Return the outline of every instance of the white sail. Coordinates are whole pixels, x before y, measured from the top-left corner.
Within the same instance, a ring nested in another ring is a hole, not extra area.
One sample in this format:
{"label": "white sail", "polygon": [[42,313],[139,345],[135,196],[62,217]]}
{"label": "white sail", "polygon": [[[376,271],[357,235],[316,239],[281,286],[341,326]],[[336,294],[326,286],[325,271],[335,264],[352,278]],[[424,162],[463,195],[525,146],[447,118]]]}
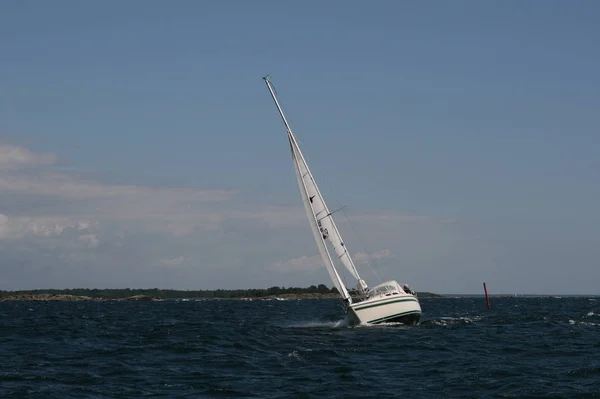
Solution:
{"label": "white sail", "polygon": [[327,270],[334,285],[337,288],[343,299],[349,300],[351,302],[350,296],[342,280],[337,271],[324,241],[318,227],[317,220],[315,216],[314,211],[311,205],[310,195],[302,175],[306,173],[306,168],[301,168],[302,162],[301,161],[302,157],[301,153],[297,152],[293,143],[293,139],[290,135],[290,144],[291,144],[294,163],[302,198],[309,220],[312,232],[320,254]]}
{"label": "white sail", "polygon": [[313,214],[316,220],[318,229],[323,239],[329,242],[332,246],[337,256],[355,279],[359,281],[360,277],[340,234],[335,224],[334,220],[306,163],[299,148],[294,136],[292,132],[289,135],[293,153],[297,154],[295,158],[300,175],[307,192]]}
{"label": "white sail", "polygon": [[338,258],[351,274],[359,283],[359,287],[364,291],[367,287],[365,282],[360,277],[333,219],[332,215],[325,202],[310,171],[281,107],[270,81],[265,77],[265,81],[286,127],[301,193],[314,237],[326,267],[334,284],[344,299],[351,299],[335,267],[325,243],[325,239],[331,244]]}

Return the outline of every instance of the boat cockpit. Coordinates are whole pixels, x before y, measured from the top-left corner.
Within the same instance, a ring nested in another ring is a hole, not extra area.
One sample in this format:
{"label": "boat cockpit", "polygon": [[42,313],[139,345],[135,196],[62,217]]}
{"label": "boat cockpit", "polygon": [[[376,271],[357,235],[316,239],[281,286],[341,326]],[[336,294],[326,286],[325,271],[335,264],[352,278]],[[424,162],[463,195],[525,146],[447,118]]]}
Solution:
{"label": "boat cockpit", "polygon": [[410,294],[410,292],[405,292],[396,281],[387,281],[369,290],[367,294],[367,298],[382,297],[398,295]]}

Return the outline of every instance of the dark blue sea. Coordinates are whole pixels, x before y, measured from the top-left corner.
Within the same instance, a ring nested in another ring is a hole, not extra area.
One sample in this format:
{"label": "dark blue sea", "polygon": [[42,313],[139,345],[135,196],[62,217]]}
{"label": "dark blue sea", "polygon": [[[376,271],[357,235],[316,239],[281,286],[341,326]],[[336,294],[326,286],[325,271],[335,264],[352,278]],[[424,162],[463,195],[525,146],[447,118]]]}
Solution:
{"label": "dark blue sea", "polygon": [[600,397],[600,297],[518,297],[514,298],[492,298],[492,310],[487,309],[483,298],[452,298],[420,299],[424,314],[419,326],[390,325],[349,327],[344,324],[339,300],[237,301],[233,300],[136,302],[0,302],[0,398],[395,398],[503,398],[507,397],[572,398]]}

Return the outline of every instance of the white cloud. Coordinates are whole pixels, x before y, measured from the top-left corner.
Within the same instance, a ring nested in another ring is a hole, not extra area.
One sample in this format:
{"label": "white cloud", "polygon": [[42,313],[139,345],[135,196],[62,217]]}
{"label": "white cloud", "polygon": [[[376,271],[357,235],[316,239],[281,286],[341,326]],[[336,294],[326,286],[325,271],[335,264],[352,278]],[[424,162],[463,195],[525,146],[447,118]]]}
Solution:
{"label": "white cloud", "polygon": [[178,256],[176,257],[168,258],[164,258],[160,260],[160,263],[164,265],[171,266],[181,265],[182,264],[190,261],[190,257]]}
{"label": "white cloud", "polygon": [[352,256],[355,262],[366,263],[371,259],[379,260],[384,259],[393,258],[394,256],[389,249],[383,249],[383,250],[372,253],[360,252],[356,253]]}
{"label": "white cloud", "polygon": [[[308,272],[323,268],[323,262],[320,255],[315,255],[313,256],[302,256],[286,260],[282,260],[274,262],[270,265],[270,269],[285,272]],[[380,260],[395,257],[389,249],[383,249],[383,250],[368,254],[365,252],[358,252],[352,255],[352,259],[357,263],[365,263],[370,259]]]}
{"label": "white cloud", "polygon": [[[0,164],[11,166],[0,171],[0,191],[11,195],[54,199],[57,205],[29,223],[43,223],[37,234],[50,234],[47,218],[66,218],[70,227],[73,220],[85,219],[96,222],[100,220],[112,220],[120,222],[142,223],[147,232],[166,233],[181,237],[200,231],[209,232],[218,230],[226,220],[254,222],[273,229],[286,227],[307,226],[306,215],[301,205],[289,206],[262,204],[252,207],[241,204],[234,204],[237,192],[233,190],[155,187],[121,184],[110,184],[87,179],[83,176],[55,171],[52,164],[56,162],[57,156],[50,154],[36,154],[23,147],[0,145]],[[376,223],[414,221],[431,221],[431,218],[415,215],[404,215],[394,210],[349,216],[351,221],[361,223]],[[26,166],[46,166],[45,170],[37,170],[33,173],[27,173]],[[29,212],[28,217],[34,218]],[[61,228],[58,223],[55,228]]]}
{"label": "white cloud", "polygon": [[429,216],[405,214],[395,211],[389,210],[382,210],[384,211],[372,212],[367,213],[360,215],[355,215],[352,220],[359,221],[379,221],[402,222],[418,222],[429,221],[434,220]]}
{"label": "white cloud", "polygon": [[314,271],[323,267],[323,262],[319,254],[314,256],[303,256],[287,260],[277,261],[270,265],[269,269],[274,270],[281,272],[287,273],[306,272],[310,272]]}
{"label": "white cloud", "polygon": [[190,203],[199,202],[218,202],[230,200],[236,193],[224,190],[205,190],[182,188],[154,188],[142,186],[117,184],[107,184],[85,180],[76,176],[58,173],[44,173],[33,176],[15,175],[4,176],[0,175],[0,190],[16,194],[29,195],[49,196],[67,199],[89,200],[96,199],[118,199],[132,201],[150,201],[154,203],[172,202],[176,200],[184,200]]}
{"label": "white cloud", "polygon": [[100,242],[98,238],[95,234],[87,233],[88,234],[83,234],[78,237],[78,239],[84,243],[89,249],[97,248]]}
{"label": "white cloud", "polygon": [[5,169],[22,168],[40,165],[46,165],[56,163],[58,158],[52,154],[37,154],[32,152],[28,149],[23,147],[1,144],[0,145],[0,169]]}
{"label": "white cloud", "polygon": [[[126,184],[111,184],[56,170],[56,156],[37,154],[22,148],[1,146],[5,154],[0,171],[0,235],[0,247],[12,265],[26,260],[47,272],[43,274],[14,269],[12,275],[24,282],[45,281],[95,286],[112,282],[117,286],[125,280],[133,284],[170,284],[174,287],[198,288],[198,283],[225,287],[247,281],[246,286],[287,284],[284,280],[295,273],[293,284],[315,284],[329,281],[320,256],[311,256],[316,250],[302,205],[249,204],[239,201],[236,191],[185,187],[173,188]],[[390,211],[348,214],[370,246],[396,245],[403,254],[407,252],[398,245],[410,245],[403,237],[414,237],[416,224],[426,226],[422,231],[428,236],[438,221],[431,218]],[[391,256],[391,251],[383,250],[370,255],[376,260]],[[193,258],[197,267],[177,267],[177,273],[164,267],[186,265]],[[350,248],[358,248],[349,236],[344,238]],[[358,264],[366,256],[357,252],[355,260]],[[163,258],[164,253],[187,254]],[[229,278],[234,270],[238,278],[234,281]],[[396,243],[398,231],[405,235]],[[5,278],[4,289],[12,287]]]}
{"label": "white cloud", "polygon": [[[46,206],[43,215],[33,216],[41,212],[37,209],[26,213],[27,218],[14,218],[5,221],[10,213],[10,207],[19,208],[20,200],[9,204],[8,209],[3,209],[4,217],[0,221],[0,237],[18,237],[29,233],[48,236],[61,233],[65,227],[71,227],[75,220],[79,229],[86,229],[92,221],[107,220],[126,222],[143,223],[148,231],[164,232],[178,236],[188,235],[197,230],[211,231],[219,227],[225,210],[218,210],[218,204],[233,200],[237,192],[230,190],[187,188],[172,188],[119,184],[111,184],[90,180],[78,175],[54,171],[52,164],[56,162],[57,156],[34,153],[25,148],[5,145],[0,145],[0,193],[20,198],[36,198],[38,202],[48,201],[43,198],[52,199],[52,206]],[[45,166],[45,169],[28,170],[32,166]]]}
{"label": "white cloud", "polygon": [[76,220],[66,217],[54,217],[50,216],[32,217],[10,217],[5,214],[0,214],[0,239],[16,239],[28,236],[44,237],[59,236],[68,228],[75,228],[79,230],[87,230],[92,225],[88,220]]}

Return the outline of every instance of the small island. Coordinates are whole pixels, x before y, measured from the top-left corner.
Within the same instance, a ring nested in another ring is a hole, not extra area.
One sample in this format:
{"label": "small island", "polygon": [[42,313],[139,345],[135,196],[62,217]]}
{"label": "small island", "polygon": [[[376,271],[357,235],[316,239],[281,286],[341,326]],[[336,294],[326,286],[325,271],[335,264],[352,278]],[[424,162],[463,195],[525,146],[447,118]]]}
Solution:
{"label": "small island", "polygon": [[[223,289],[211,290],[178,290],[153,288],[149,289],[89,289],[85,288],[69,289],[46,289],[11,291],[0,291],[0,301],[141,301],[159,301],[173,299],[224,299],[253,300],[281,298],[286,299],[331,299],[340,298],[336,287],[330,288],[323,284],[313,285],[306,288],[290,287],[286,288],[274,286],[267,289],[241,289],[227,290]],[[418,292],[419,298],[441,297],[441,295],[425,292]],[[355,290],[349,290],[352,296],[356,295]]]}

